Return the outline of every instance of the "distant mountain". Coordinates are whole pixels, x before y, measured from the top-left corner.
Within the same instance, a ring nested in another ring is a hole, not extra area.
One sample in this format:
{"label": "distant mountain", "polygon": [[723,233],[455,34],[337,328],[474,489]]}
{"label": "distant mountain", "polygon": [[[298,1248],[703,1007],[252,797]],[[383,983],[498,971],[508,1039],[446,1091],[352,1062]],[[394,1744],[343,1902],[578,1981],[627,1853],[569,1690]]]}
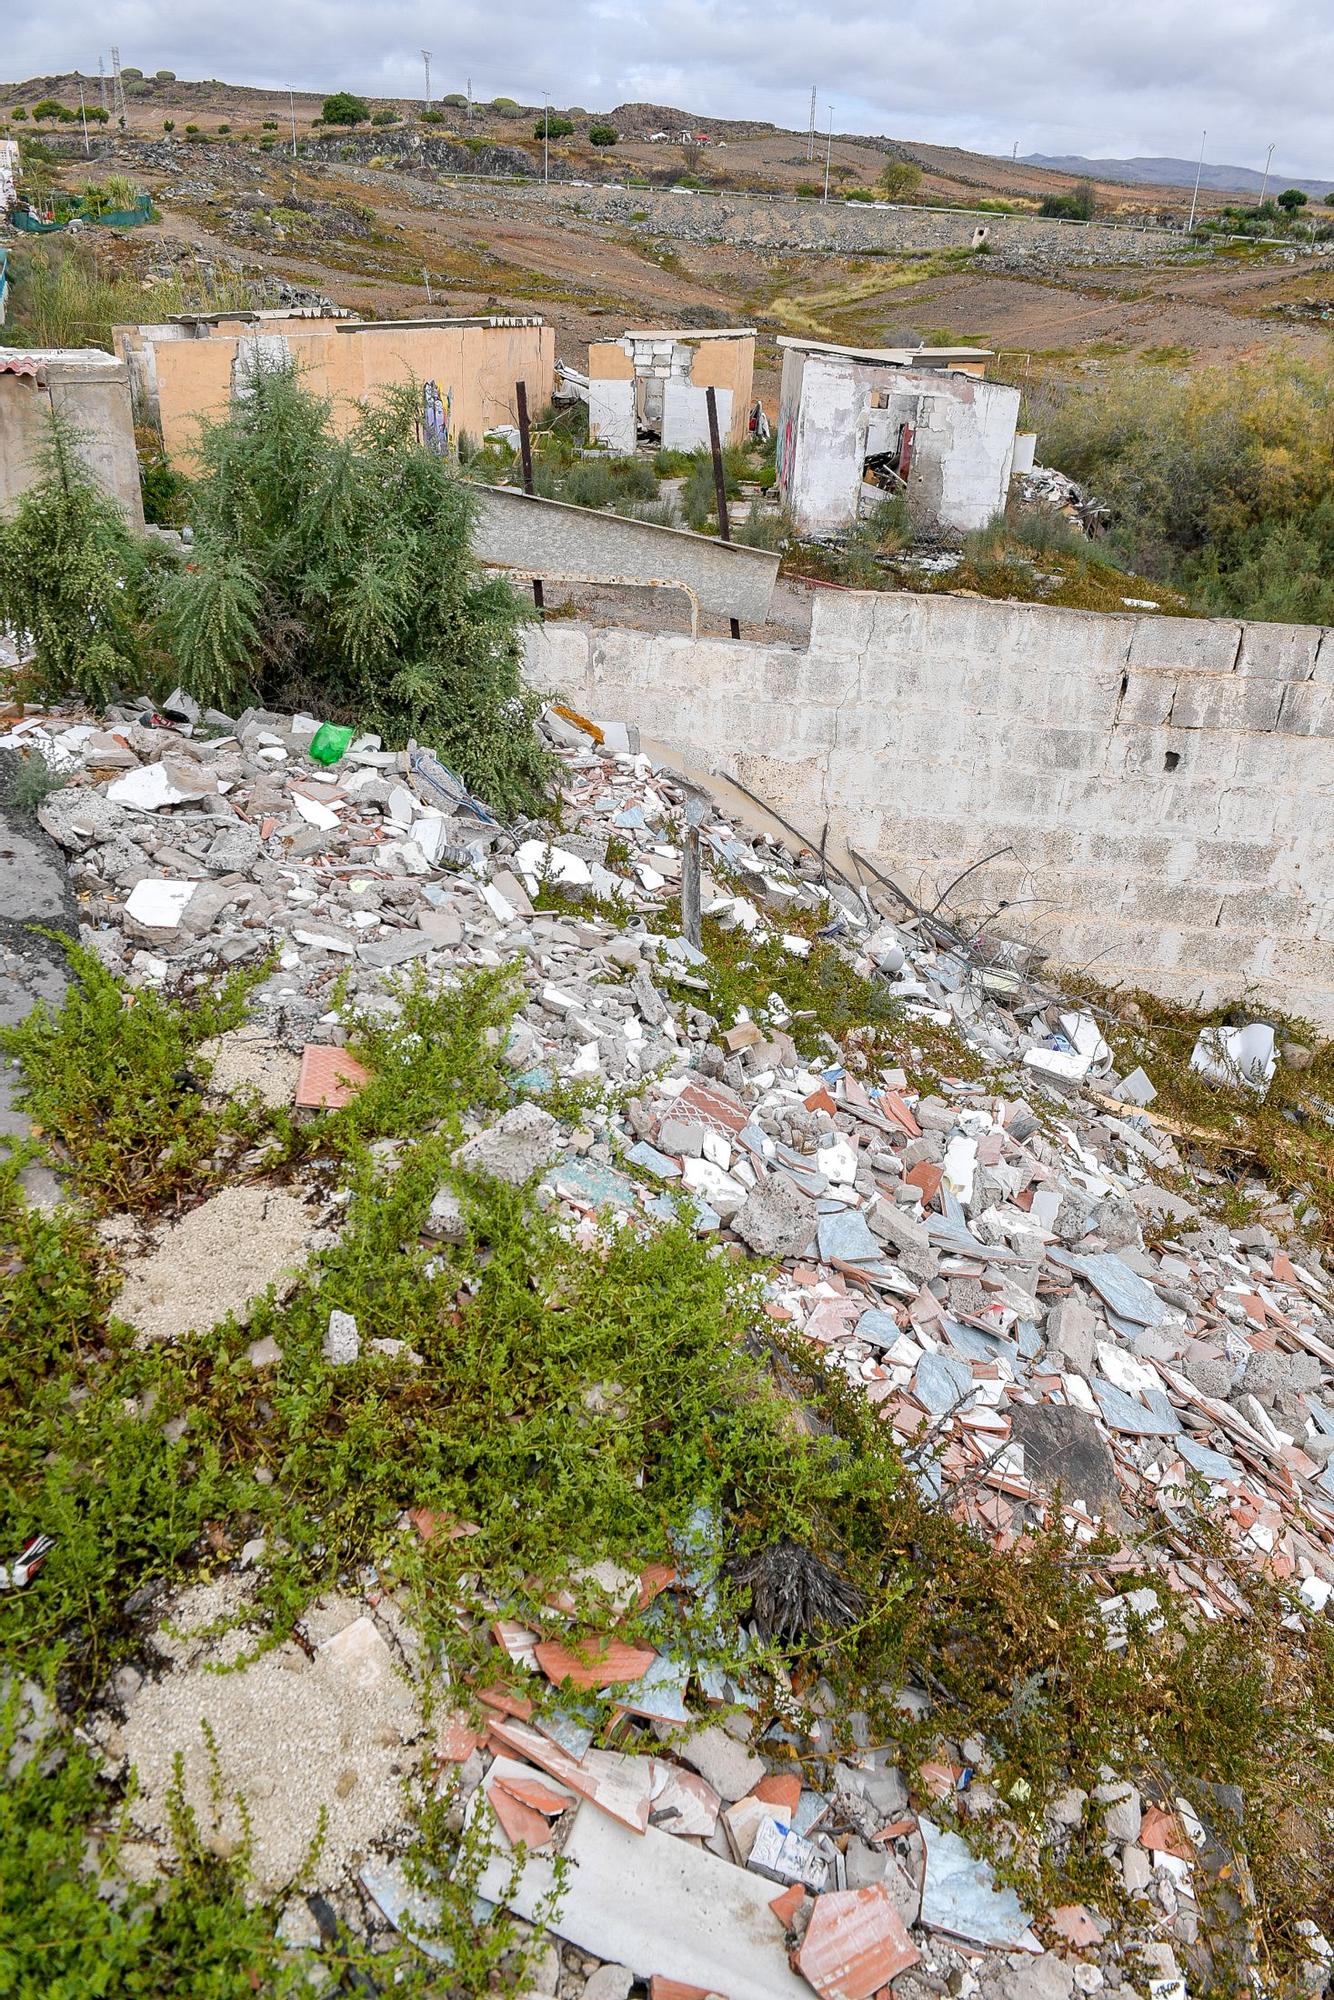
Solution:
{"label": "distant mountain", "polygon": [[[1172,157],[1094,158],[1034,154],[1023,157],[1019,163],[1101,180],[1138,185],[1158,185],[1194,188],[1197,162]],[[1199,185],[1212,192],[1233,192],[1258,195],[1263,183],[1263,174],[1245,167],[1205,163]],[[1272,195],[1291,185],[1302,189],[1317,200],[1334,191],[1334,181],[1287,175],[1275,168],[1269,176],[1268,191]]]}

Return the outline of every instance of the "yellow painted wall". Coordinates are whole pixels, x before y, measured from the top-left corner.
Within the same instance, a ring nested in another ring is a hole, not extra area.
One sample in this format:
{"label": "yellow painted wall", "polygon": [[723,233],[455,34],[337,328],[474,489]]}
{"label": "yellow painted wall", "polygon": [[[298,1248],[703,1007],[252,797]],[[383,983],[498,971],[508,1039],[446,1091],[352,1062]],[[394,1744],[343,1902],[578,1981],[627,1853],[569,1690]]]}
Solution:
{"label": "yellow painted wall", "polygon": [[753,397],[754,337],[747,335],[733,339],[708,339],[695,344],[691,375],[692,382],[699,387],[732,390],[731,420],[725,442],[744,443],[748,436],[748,414]]}
{"label": "yellow painted wall", "polygon": [[[356,419],[355,403],[394,383],[435,380],[443,397],[453,392],[453,432],[465,431],[477,439],[486,428],[517,421],[515,383],[526,381],[530,408],[535,414],[549,401],[554,385],[555,339],[552,327],[463,327],[446,324],[403,325],[366,323],[341,331],[338,324],[295,319],[245,330],[266,337],[282,335],[304,381],[314,392],[332,400],[335,427],[344,431]],[[214,337],[154,342],[164,447],[169,457],[188,469],[195,464],[199,416],[222,417],[228,408],[239,335],[223,331]]]}

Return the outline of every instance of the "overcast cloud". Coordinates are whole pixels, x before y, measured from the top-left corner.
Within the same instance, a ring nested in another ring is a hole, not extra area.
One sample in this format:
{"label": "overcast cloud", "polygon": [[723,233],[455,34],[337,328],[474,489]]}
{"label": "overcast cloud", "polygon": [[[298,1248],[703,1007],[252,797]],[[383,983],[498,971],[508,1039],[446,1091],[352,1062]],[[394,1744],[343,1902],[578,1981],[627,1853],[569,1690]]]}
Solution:
{"label": "overcast cloud", "polygon": [[1081,6],[1078,0],[896,0],[731,0],[566,0],[559,8],[532,0],[413,6],[394,0],[213,0],[64,0],[57,9],[7,2],[0,65],[11,79],[78,68],[96,75],[98,54],[117,42],[123,63],[257,84],[409,95],[420,89],[420,45],[431,46],[436,93],[473,84],[473,92],[602,108],[635,99],[804,127],[812,82],[818,85],[822,127],[833,104],[835,131],[868,131],[997,153],[1030,152],[1194,157],[1206,127],[1208,160],[1262,167],[1268,142],[1276,141],[1275,171],[1334,178],[1330,83],[1334,75],[1334,13],[1329,0],[1130,0]]}

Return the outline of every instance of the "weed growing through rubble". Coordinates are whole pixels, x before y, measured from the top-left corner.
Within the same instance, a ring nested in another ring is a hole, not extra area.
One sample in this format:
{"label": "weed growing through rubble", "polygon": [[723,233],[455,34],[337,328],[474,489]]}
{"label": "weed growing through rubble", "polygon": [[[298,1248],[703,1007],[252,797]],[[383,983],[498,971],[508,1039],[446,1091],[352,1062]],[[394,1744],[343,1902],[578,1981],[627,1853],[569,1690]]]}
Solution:
{"label": "weed growing through rubble", "polygon": [[124,990],[90,951],[64,940],[74,978],[58,1012],[40,1004],[21,1025],[0,1030],[0,1050],[19,1061],[22,1071],[21,1102],[52,1144],[79,1192],[99,1210],[151,1211],[201,1186],[214,1175],[213,1158],[220,1147],[236,1149],[257,1131],[255,1112],[236,1104],[213,1110],[203,1100],[211,1066],[199,1054],[200,1045],[241,1023],[249,990],[267,974],[268,965],[234,970],[214,989],[205,988],[189,1003],[167,998],[150,990]]}
{"label": "weed growing through rubble", "polygon": [[[1287,1018],[1265,1004],[1221,1006],[1197,1013],[1142,991],[1113,994],[1087,981],[1068,984],[1096,1006],[1120,1074],[1142,1065],[1157,1090],[1150,1117],[1164,1117],[1187,1129],[1191,1149],[1221,1181],[1221,1188],[1191,1189],[1194,1198],[1219,1209],[1233,1226],[1243,1226],[1261,1203],[1272,1204],[1275,1194],[1290,1204],[1299,1223],[1324,1243],[1334,1243],[1334,1043],[1308,1022]],[[1296,1052],[1296,1062],[1281,1056],[1266,1095],[1212,1084],[1191,1067],[1191,1055],[1201,1028],[1215,1026],[1234,1027],[1258,1018],[1274,1026],[1278,1044]]]}
{"label": "weed growing through rubble", "polygon": [[[802,1058],[814,1061],[839,1059],[842,1040],[856,1030],[863,1040],[902,1023],[902,1011],[885,988],[855,973],[832,941],[818,936],[819,926],[829,919],[828,908],[820,912],[791,911],[785,919],[794,934],[804,937],[811,947],[805,957],[787,949],[773,934],[751,935],[741,929],[725,930],[714,918],[703,918],[700,935],[708,964],[692,971],[709,982],[711,1009],[724,1026],[732,1026],[744,1012],[757,1021],[768,1021],[790,1033]],[[779,996],[791,1018],[786,1019],[772,1007],[774,996]],[[663,984],[671,984],[671,973],[663,972]]]}
{"label": "weed growing through rubble", "polygon": [[[422,972],[398,985],[395,1016],[348,1016],[348,1037],[375,1075],[354,1105],[303,1127],[299,1157],[349,1191],[338,1241],[320,1253],[294,1295],[179,1342],[142,1349],[114,1318],[114,1273],[82,1209],[27,1210],[16,1185],[22,1154],[0,1168],[0,1529],[6,1553],[43,1528],[57,1544],[33,1585],[0,1598],[7,1657],[78,1717],[171,1589],[229,1563],[245,1540],[265,1539],[258,1600],[280,1637],[322,1589],[365,1577],[407,1594],[427,1657],[448,1657],[461,1696],[472,1668],[550,1704],[572,1693],[529,1680],[487,1641],[496,1610],[567,1646],[606,1628],[613,1607],[572,1573],[604,1560],[637,1577],[655,1561],[718,1589],[664,1594],[630,1613],[624,1635],[736,1671],[747,1562],[788,1542],[819,1557],[851,1607],[838,1630],[803,1631],[749,1650],[750,1672],[769,1692],[758,1719],[824,1714],[841,1748],[854,1711],[909,1767],[978,1732],[995,1758],[996,1815],[968,1818],[967,1835],[1034,1906],[1107,1895],[1097,1811],[1061,1846],[1046,1827],[1047,1804],[1071,1783],[1090,1791],[1105,1763],[1169,1805],[1178,1791],[1218,1824],[1216,1786],[1236,1783],[1254,1899],[1247,1915],[1274,1983],[1302,1951],[1298,1925],[1334,1881],[1334,1772],[1324,1728],[1334,1700],[1334,1646],[1320,1621],[1289,1630],[1283,1590],[1241,1572],[1205,1518],[1173,1517],[1191,1560],[1227,1577],[1247,1616],[1195,1624],[1168,1598],[1160,1631],[1134,1623],[1124,1649],[1108,1649],[1098,1608],[1112,1544],[1078,1548],[1053,1529],[999,1554],[907,1478],[893,1431],[850,1383],[764,1313],[758,1268],[701,1243],[684,1224],[577,1238],[523,1192],[461,1178],[450,1162],[469,1116],[489,1117],[511,1094],[502,1045],[514,991],[498,972],[434,990]],[[105,1902],[81,1867],[86,1828],[104,1835],[103,1870],[113,1879],[115,1803],[89,1754],[66,1737],[64,1761],[32,1760],[0,1806],[0,1978],[33,1995],[104,1992],[281,1993],[301,1962],[277,1950],[271,1907],[249,1904],[242,1870],[192,1839],[155,1907],[132,1891]],[[470,1903],[446,1893],[440,1935],[475,1982],[521,1984],[522,1944],[473,1926]],[[109,1047],[107,996],[49,1021],[31,1054],[49,1080]],[[738,932],[708,940],[737,995],[799,997],[788,976],[812,963],[781,954],[782,982]],[[415,1868],[438,1890],[459,1856],[457,1815],[425,1807]],[[446,1184],[462,1199],[466,1241],[444,1249],[421,1235],[432,1197]],[[334,1369],[320,1351],[331,1309],[357,1317],[361,1358]],[[824,1033],[865,1019],[843,961],[839,994],[819,993]],[[402,1941],[375,1965],[422,1992],[440,1978]],[[170,1094],[134,1129],[154,1159],[177,1129]],[[911,1680],[933,1695],[930,1724],[905,1720],[895,1696]],[[268,1334],[282,1359],[256,1372],[245,1349]],[[573,1589],[574,1619],[550,1603],[559,1586]],[[937,1818],[967,1810],[967,1795],[933,1804]],[[0,1763],[16,1727],[12,1687]],[[589,1702],[599,1734],[611,1710]]]}

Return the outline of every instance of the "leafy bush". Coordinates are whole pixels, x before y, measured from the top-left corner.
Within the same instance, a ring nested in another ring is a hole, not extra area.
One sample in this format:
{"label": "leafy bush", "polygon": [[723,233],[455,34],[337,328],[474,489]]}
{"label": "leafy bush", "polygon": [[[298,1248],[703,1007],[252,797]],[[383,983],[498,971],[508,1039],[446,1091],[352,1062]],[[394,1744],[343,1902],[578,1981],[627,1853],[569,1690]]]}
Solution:
{"label": "leafy bush", "polygon": [[43,98],[33,106],[31,116],[37,121],[60,120],[66,116],[65,107],[52,98]]}
{"label": "leafy bush", "polygon": [[553,139],[567,137],[574,133],[575,128],[573,122],[568,118],[557,114],[537,121],[533,129],[535,138],[542,139],[548,137]]}
{"label": "leafy bush", "polygon": [[387,108],[382,108],[374,113],[371,120],[372,125],[376,127],[388,127],[400,122],[400,113]]}
{"label": "leafy bush", "polygon": [[444,112],[433,108],[424,109],[417,114],[420,121],[431,125],[444,125],[447,121]]}
{"label": "leafy bush", "polygon": [[225,423],[204,426],[192,513],[195,541],[190,567],[170,581],[164,626],[183,682],[201,701],[228,708],[252,698],[274,707],[318,706],[322,712],[379,731],[391,745],[413,737],[430,744],[504,816],[538,807],[548,764],[531,727],[538,701],[519,680],[520,626],[527,612],[507,580],[479,578],[469,554],[474,502],[445,460],[416,441],[418,395],[413,387],[392,391],[341,440],[329,431],[330,405],[303,389],[290,369],[262,371]]}
{"label": "leafy bush", "polygon": [[159,69],[155,74],[155,81],[162,83],[171,83],[177,80],[176,73],[168,69]]}
{"label": "leafy bush", "polygon": [[1221,614],[1318,623],[1334,623],[1334,368],[1277,355],[1269,360],[1181,378],[1140,370],[1116,383],[1100,383],[1095,396],[1068,389],[1034,408],[1049,461],[1088,484],[1111,508],[1113,544],[1133,570],[1183,589],[1199,609]]}
{"label": "leafy bush", "polygon": [[1049,196],[1041,204],[1039,214],[1045,218],[1089,221],[1094,217],[1096,206],[1096,192],[1091,181],[1085,179],[1080,181],[1066,194]]}
{"label": "leafy bush", "polygon": [[123,684],[145,684],[145,629],[152,602],[153,578],[148,544],[132,532],[119,508],[97,485],[79,453],[79,433],[66,419],[53,413],[40,457],[38,478],[25,490],[11,519],[0,528],[0,625],[10,625],[35,654],[36,689],[41,699],[54,701],[74,690],[97,706],[105,706]]}
{"label": "leafy bush", "polygon": [[193,137],[199,134],[201,128],[195,123],[187,123],[185,130],[186,135]]}
{"label": "leafy bush", "polygon": [[339,125],[351,127],[370,118],[370,109],[365,100],[351,93],[345,91],[334,94],[324,100],[321,114],[325,124]]}
{"label": "leafy bush", "polygon": [[1308,196],[1303,190],[1296,188],[1289,188],[1276,195],[1277,204],[1290,217],[1295,217],[1298,211],[1308,204]]}
{"label": "leafy bush", "polygon": [[13,109],[11,116],[16,122],[23,122],[27,120],[28,116],[28,112],[26,108],[22,106],[18,106]]}
{"label": "leafy bush", "polygon": [[163,129],[164,133],[169,134],[175,129],[175,121],[169,118],[163,121]]}
{"label": "leafy bush", "polygon": [[911,200],[919,190],[922,178],[922,169],[915,161],[890,157],[879,175],[879,187],[884,196],[891,201],[905,202]]}
{"label": "leafy bush", "polygon": [[85,115],[88,121],[101,125],[105,125],[109,123],[110,116],[109,112],[100,106],[88,106],[85,110]]}
{"label": "leafy bush", "polygon": [[230,123],[220,123],[217,128],[217,131],[220,136],[225,136],[229,135],[232,129]]}
{"label": "leafy bush", "polygon": [[516,100],[506,96],[497,96],[490,101],[491,108],[496,111],[506,113],[519,110],[519,106]]}
{"label": "leafy bush", "polygon": [[466,94],[458,92],[452,92],[445,95],[441,100],[443,105],[456,108],[466,106],[468,102]]}
{"label": "leafy bush", "polygon": [[603,124],[590,126],[588,135],[590,143],[595,147],[604,148],[614,147],[617,143],[619,136],[614,127]]}

